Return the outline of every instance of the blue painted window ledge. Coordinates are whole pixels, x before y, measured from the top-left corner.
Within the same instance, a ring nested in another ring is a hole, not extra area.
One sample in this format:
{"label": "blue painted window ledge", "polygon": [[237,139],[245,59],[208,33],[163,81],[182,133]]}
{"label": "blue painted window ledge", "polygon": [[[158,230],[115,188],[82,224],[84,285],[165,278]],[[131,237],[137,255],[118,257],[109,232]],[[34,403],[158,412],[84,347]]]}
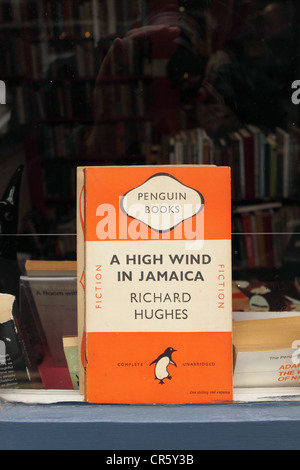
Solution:
{"label": "blue painted window ledge", "polygon": [[0,396],[0,449],[54,449],[79,450],[83,449],[116,450],[156,450],[263,449],[300,449],[300,394],[297,388],[292,389],[253,389],[235,390],[234,402],[229,404],[202,405],[95,405],[84,403],[78,393],[60,391],[35,393],[25,391],[3,392]]}

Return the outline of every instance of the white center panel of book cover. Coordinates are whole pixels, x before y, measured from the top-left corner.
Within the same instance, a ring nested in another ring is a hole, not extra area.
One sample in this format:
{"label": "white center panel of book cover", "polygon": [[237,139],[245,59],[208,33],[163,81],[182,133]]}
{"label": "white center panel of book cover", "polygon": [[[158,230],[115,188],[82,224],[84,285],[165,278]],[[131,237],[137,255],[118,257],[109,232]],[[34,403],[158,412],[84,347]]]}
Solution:
{"label": "white center panel of book cover", "polygon": [[148,332],[167,332],[231,331],[231,255],[230,240],[205,240],[200,250],[196,244],[194,250],[191,242],[183,240],[161,241],[148,241],[132,243],[125,241],[110,241],[105,243],[90,241],[86,243],[86,332],[93,332]]}

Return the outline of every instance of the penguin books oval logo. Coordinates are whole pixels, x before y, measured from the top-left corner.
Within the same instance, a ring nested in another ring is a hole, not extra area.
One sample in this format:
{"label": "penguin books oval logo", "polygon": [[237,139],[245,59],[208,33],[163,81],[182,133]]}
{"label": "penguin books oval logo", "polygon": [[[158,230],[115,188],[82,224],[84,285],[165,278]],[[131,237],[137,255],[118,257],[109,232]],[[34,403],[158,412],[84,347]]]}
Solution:
{"label": "penguin books oval logo", "polygon": [[204,208],[204,196],[198,191],[185,185],[171,175],[166,173],[157,173],[149,178],[141,185],[130,190],[121,198],[120,203],[121,210],[129,217],[136,219],[142,222],[153,230],[161,233],[170,231],[184,221],[197,215]]}

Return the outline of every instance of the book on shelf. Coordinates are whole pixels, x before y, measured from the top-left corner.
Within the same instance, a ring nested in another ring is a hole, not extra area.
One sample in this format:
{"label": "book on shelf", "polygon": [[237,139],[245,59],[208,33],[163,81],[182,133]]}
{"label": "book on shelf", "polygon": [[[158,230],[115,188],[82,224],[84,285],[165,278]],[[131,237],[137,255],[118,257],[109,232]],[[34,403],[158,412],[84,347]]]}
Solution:
{"label": "book on shelf", "polygon": [[[148,0],[134,0],[129,3],[124,0],[119,1],[113,0],[86,0],[79,2],[75,2],[71,0],[49,0],[43,4],[43,12],[47,20],[46,25],[48,34],[52,37],[60,36],[62,34],[72,37],[83,37],[87,34],[92,35],[97,41],[102,36],[112,35],[123,33],[132,28],[141,26],[147,22],[149,4]],[[19,8],[15,8],[15,15],[10,14],[9,18],[20,17],[21,12]],[[9,16],[5,9],[1,15]],[[17,5],[15,1],[11,3]]]}
{"label": "book on shelf", "polygon": [[79,352],[78,347],[78,336],[64,336],[63,339],[63,346],[66,359],[69,371],[73,386],[74,390],[79,390],[79,367],[78,356]]}
{"label": "book on shelf", "polygon": [[261,211],[259,205],[256,206],[253,212],[243,207],[234,212],[235,214],[233,222],[233,236],[234,256],[233,265],[236,267],[246,267],[251,268],[258,267],[273,267],[277,265],[273,256],[274,249],[273,242],[274,236],[272,232],[272,214],[269,210],[264,210],[264,204]]}
{"label": "book on shelf", "polygon": [[[233,209],[233,233],[234,255],[233,264],[237,267],[275,267],[282,266],[287,260],[292,241],[291,233],[296,229],[295,235],[293,240],[296,240],[297,232],[296,224],[300,222],[300,216],[299,207],[295,204],[287,204],[277,201],[271,202],[264,202],[248,205],[236,205]],[[292,261],[293,255],[290,258]]]}
{"label": "book on shelf", "polygon": [[255,267],[257,262],[256,239],[256,233],[253,229],[254,223],[254,215],[250,213],[242,213],[241,217],[245,243],[246,252],[247,260],[247,267],[251,268]]}
{"label": "book on shelf", "polygon": [[70,144],[70,137],[72,133],[72,129],[71,127],[72,123],[68,124],[52,124],[44,123],[40,125],[38,131],[38,138],[39,150],[42,160],[52,158],[62,158],[60,159],[68,158],[69,155],[74,156],[76,154]]}
{"label": "book on shelf", "polygon": [[30,378],[26,350],[20,333],[17,327],[17,323],[15,317],[15,310],[18,309],[15,296],[1,293],[0,296],[0,389],[19,388],[32,388],[31,380]]}
{"label": "book on shelf", "polygon": [[289,167],[290,161],[289,163],[290,141],[289,143],[290,138],[289,133],[284,130],[280,128],[276,128],[275,134],[276,138],[278,159],[278,167],[277,171],[284,176],[281,181],[279,178],[280,183],[278,189],[279,193],[282,197],[287,198],[289,193]]}
{"label": "book on shelf", "polygon": [[31,2],[19,1],[17,2],[13,0],[6,0],[5,2],[1,2],[0,9],[0,19],[1,23],[11,23],[12,26],[21,24],[28,21],[35,19],[38,17],[37,13],[36,2]]}
{"label": "book on shelf", "polygon": [[31,331],[33,347],[41,354],[38,368],[44,388],[61,389],[73,388],[63,347],[63,336],[77,336],[77,286],[76,263],[65,261],[41,261],[29,260],[26,264],[26,274],[20,276],[20,307],[22,311],[23,324],[30,319],[34,333]]}
{"label": "book on shelf", "polygon": [[[295,191],[295,185],[299,176],[299,169],[297,165],[299,161],[298,151],[299,143],[295,136],[277,127],[275,134],[267,134],[255,126],[249,125],[234,131],[230,132],[220,138],[210,138],[204,130],[200,128],[179,131],[174,135],[170,136],[170,144],[172,158],[177,163],[210,163],[220,165],[229,165],[232,170],[232,195],[234,201],[245,200],[252,201],[256,199],[261,200],[268,198],[288,198],[293,196]],[[187,160],[186,155],[190,155]]]}
{"label": "book on shelf", "polygon": [[173,135],[168,136],[169,142],[169,159],[166,163],[173,164],[214,164],[214,145],[212,140],[203,129],[199,128],[184,130],[177,132]]}
{"label": "book on shelf", "polygon": [[92,116],[90,106],[93,86],[92,83],[78,80],[68,82],[70,81],[61,81],[54,87],[49,88],[46,84],[40,87],[36,94],[42,111],[39,113],[44,116],[41,120],[48,123],[52,122],[55,124],[73,122],[76,120],[87,122],[92,120]]}
{"label": "book on shelf", "polygon": [[140,27],[148,23],[149,17],[149,4],[148,0],[134,0],[129,3],[124,0],[119,1],[115,0],[98,1],[99,14],[100,18],[102,17],[103,24],[101,24],[101,29],[103,30],[103,34],[108,35],[112,35],[124,33],[131,29]]}
{"label": "book on shelf", "polygon": [[232,195],[234,200],[243,200],[246,198],[245,185],[246,178],[245,167],[245,157],[243,139],[239,132],[236,131],[229,133],[229,138],[228,143],[230,147],[231,159],[231,164],[233,175],[233,180],[234,182],[233,187],[233,191]]}
{"label": "book on shelf", "polygon": [[233,334],[234,356],[234,387],[268,387],[299,386],[300,374],[300,357],[298,358],[299,346],[297,341],[300,337],[300,290],[299,281],[296,277],[294,281],[252,282],[242,280],[233,282]]}
{"label": "book on shelf", "polygon": [[25,267],[26,275],[30,277],[39,277],[43,276],[56,277],[73,277],[77,276],[77,265],[76,261],[71,261],[41,260],[34,260],[30,259],[25,261]]}
{"label": "book on shelf", "polygon": [[292,377],[295,372],[286,372],[300,370],[299,366],[300,360],[291,361],[297,356],[297,347],[296,342],[299,336],[300,294],[299,278],[296,278],[292,281],[242,281],[233,281],[233,341],[235,352],[235,370],[234,385],[238,387],[253,386],[253,387],[297,385],[298,377]]}
{"label": "book on shelf", "polygon": [[2,68],[2,78],[7,77],[14,78],[21,77],[25,76],[27,72],[26,55],[26,44],[23,39],[22,35],[15,35],[13,38],[10,34],[9,38],[2,33],[1,38],[2,47],[0,51],[0,57]]}
{"label": "book on shelf", "polygon": [[287,244],[283,257],[283,264],[286,266],[295,267],[296,269],[299,265],[300,261],[300,225],[297,225]]}
{"label": "book on shelf", "polygon": [[248,125],[247,128],[253,137],[253,163],[254,173],[253,175],[254,179],[253,183],[255,198],[260,199],[265,195],[264,175],[265,167],[264,157],[265,149],[265,133],[257,127],[252,125]]}
{"label": "book on shelf", "polygon": [[233,281],[232,284],[232,307],[233,313],[235,312],[244,311],[248,311],[249,309],[249,297],[240,289],[240,285],[238,281]]}
{"label": "book on shelf", "polygon": [[234,387],[299,387],[300,381],[300,318],[299,313],[292,316],[287,316],[288,312],[268,312],[268,316],[265,312],[262,316],[257,315],[252,319],[250,314],[247,320],[239,319],[233,322],[234,367],[233,381]]}
{"label": "book on shelf", "polygon": [[255,184],[254,177],[255,179],[254,158],[254,137],[252,133],[246,128],[239,129],[239,133],[242,139],[241,148],[242,155],[243,159],[243,165],[241,169],[242,173],[241,177],[244,186],[242,193],[245,199],[250,200],[255,198]]}
{"label": "book on shelf", "polygon": [[231,233],[230,168],[210,166],[170,166],[82,167],[78,169],[78,282],[78,311],[80,338],[82,349],[85,400],[89,402],[112,403],[195,403],[228,401],[232,400]]}
{"label": "book on shelf", "polygon": [[84,239],[84,218],[85,214],[84,205],[85,198],[84,171],[82,167],[78,167],[77,172],[76,197],[76,210],[77,214],[76,221],[76,235],[77,233],[76,242],[77,264],[77,320],[78,342],[78,367],[79,389],[80,394],[84,396],[85,390],[85,351],[86,347],[85,342],[86,336],[85,317],[86,313],[85,308],[85,262]]}

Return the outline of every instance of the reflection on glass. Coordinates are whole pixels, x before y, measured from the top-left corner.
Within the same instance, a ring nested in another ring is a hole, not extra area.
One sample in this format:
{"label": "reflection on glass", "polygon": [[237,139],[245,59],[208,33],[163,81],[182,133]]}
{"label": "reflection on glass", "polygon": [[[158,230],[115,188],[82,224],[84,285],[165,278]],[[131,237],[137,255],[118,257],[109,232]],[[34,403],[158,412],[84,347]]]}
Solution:
{"label": "reflection on glass", "polygon": [[[256,0],[170,0],[166,2],[151,0],[114,1],[110,0],[2,0],[0,7],[0,194],[4,194],[10,179],[22,164],[23,170],[16,223],[7,230],[3,228],[1,215],[0,247],[12,240],[19,265],[11,274],[12,258],[0,274],[2,291],[10,291],[18,298],[20,294],[20,274],[25,275],[25,260],[76,261],[76,167],[82,165],[202,164],[230,165],[232,171],[232,227],[233,279],[238,280],[293,280],[299,275],[299,128],[298,86],[299,2],[293,0],[287,2]],[[14,282],[14,287],[5,287]]]}

